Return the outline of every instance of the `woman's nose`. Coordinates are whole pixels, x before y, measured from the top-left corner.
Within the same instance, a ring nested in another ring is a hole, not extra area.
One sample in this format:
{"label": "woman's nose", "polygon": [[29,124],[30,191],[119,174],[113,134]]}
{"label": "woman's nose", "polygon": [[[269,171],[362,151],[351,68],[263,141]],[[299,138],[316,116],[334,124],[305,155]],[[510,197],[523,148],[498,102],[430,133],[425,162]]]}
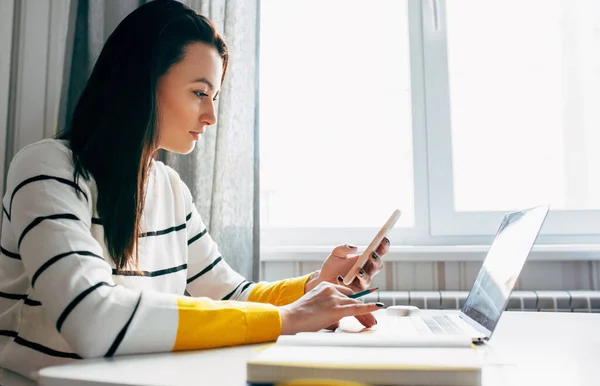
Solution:
{"label": "woman's nose", "polygon": [[217,122],[217,118],[216,114],[215,105],[213,101],[211,105],[201,116],[201,120],[204,124],[208,126],[213,125]]}

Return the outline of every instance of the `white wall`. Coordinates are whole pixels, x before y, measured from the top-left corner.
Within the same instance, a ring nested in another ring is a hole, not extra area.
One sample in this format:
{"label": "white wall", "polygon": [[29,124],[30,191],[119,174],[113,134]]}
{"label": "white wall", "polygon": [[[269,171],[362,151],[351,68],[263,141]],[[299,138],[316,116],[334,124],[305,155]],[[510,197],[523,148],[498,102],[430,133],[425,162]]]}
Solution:
{"label": "white wall", "polygon": [[[468,291],[473,283],[481,265],[480,261],[453,261],[451,262],[387,262],[384,270],[373,280],[373,286],[377,286],[386,291],[402,291],[407,290],[428,291],[449,290]],[[527,262],[517,283],[516,290],[600,290],[600,261],[531,261]],[[261,266],[261,280],[272,281],[306,274],[318,269],[322,263],[313,261],[262,261]]]}

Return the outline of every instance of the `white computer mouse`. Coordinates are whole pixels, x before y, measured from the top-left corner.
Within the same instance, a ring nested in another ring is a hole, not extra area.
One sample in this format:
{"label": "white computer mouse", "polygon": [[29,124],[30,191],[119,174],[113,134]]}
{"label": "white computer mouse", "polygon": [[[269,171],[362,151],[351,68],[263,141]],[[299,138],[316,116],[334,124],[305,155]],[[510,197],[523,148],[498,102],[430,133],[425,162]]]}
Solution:
{"label": "white computer mouse", "polygon": [[386,311],[388,315],[395,316],[407,316],[414,315],[419,312],[419,308],[415,306],[405,305],[399,305],[395,306],[391,306],[386,308]]}

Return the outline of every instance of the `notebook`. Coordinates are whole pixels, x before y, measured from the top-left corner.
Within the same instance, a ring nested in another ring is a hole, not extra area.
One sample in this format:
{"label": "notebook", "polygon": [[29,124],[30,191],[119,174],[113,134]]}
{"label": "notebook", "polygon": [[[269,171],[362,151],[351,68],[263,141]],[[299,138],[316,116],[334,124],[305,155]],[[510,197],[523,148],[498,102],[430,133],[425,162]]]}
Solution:
{"label": "notebook", "polygon": [[321,347],[297,346],[276,343],[259,352],[247,362],[247,380],[250,385],[275,384],[279,382],[288,382],[299,379],[351,381],[373,385],[429,385],[452,386],[473,386],[481,384],[482,361],[474,348],[448,348],[440,349],[428,348],[344,347],[320,346]]}

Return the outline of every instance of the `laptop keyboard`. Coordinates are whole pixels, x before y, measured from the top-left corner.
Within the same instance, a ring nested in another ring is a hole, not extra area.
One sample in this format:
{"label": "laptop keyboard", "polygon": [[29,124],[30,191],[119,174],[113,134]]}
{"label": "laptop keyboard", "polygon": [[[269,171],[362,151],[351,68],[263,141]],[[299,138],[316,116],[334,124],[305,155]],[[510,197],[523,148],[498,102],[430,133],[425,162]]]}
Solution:
{"label": "laptop keyboard", "polygon": [[434,317],[423,319],[432,332],[436,335],[458,335],[462,333],[453,321],[447,316],[432,316]]}
{"label": "laptop keyboard", "polygon": [[389,321],[391,331],[403,334],[410,335],[461,335],[466,332],[446,315],[437,315],[424,317],[419,316],[407,317],[391,317]]}

